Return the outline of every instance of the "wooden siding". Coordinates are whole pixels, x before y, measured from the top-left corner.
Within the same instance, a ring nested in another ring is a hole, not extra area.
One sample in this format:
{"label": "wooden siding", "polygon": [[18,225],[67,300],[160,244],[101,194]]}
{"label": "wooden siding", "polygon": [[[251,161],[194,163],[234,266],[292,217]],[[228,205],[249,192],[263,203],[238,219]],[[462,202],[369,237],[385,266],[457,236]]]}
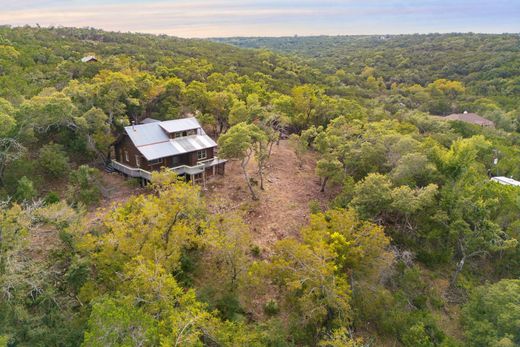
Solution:
{"label": "wooden siding", "polygon": [[[197,151],[187,153],[176,156],[165,157],[161,163],[148,162],[141,154],[127,135],[125,135],[115,146],[115,160],[127,166],[136,167],[149,171],[160,170],[161,167],[176,167],[182,165],[193,166],[197,165],[198,157]],[[205,149],[206,153],[206,158],[201,160],[214,159],[215,149],[214,147]],[[125,156],[125,151],[127,151],[129,157],[127,162]],[[139,156],[139,166],[137,166],[136,160],[136,156]]]}

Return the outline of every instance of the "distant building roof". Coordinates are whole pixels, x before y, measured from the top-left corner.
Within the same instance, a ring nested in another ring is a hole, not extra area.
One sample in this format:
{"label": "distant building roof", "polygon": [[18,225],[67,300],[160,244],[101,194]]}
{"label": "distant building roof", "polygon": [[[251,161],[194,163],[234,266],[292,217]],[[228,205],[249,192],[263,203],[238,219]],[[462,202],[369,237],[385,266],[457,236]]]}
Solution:
{"label": "distant building roof", "polygon": [[[126,132],[136,147],[147,160],[152,160],[181,154],[214,147],[218,145],[206,134],[195,117],[166,121],[165,122],[155,121],[149,122],[145,124],[135,125],[125,127]],[[197,130],[196,134],[171,139],[169,133],[181,132],[187,130]]]}
{"label": "distant building roof", "polygon": [[514,180],[514,179],[502,176],[499,176],[491,178],[491,180],[505,185],[520,186],[520,181]]}
{"label": "distant building roof", "polygon": [[94,56],[86,56],[81,59],[81,62],[87,62],[94,61],[98,61],[96,57]]}
{"label": "distant building roof", "polygon": [[445,117],[443,118],[447,120],[460,121],[464,122],[478,125],[482,126],[493,127],[495,126],[494,122],[480,116],[474,113],[468,113],[466,110],[464,113],[456,114],[452,114]]}
{"label": "distant building roof", "polygon": [[156,119],[150,118],[146,118],[144,119],[139,123],[142,124],[146,124],[159,122],[161,121]]}

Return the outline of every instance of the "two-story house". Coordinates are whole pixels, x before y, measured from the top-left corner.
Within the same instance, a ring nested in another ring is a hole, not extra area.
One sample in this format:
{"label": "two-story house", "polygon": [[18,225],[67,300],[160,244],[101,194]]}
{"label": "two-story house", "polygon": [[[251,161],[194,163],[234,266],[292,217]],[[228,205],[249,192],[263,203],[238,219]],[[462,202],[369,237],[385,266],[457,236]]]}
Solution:
{"label": "two-story house", "polygon": [[150,181],[151,171],[159,170],[163,167],[170,168],[180,175],[193,182],[206,182],[207,177],[219,174],[224,174],[226,160],[218,159],[215,155],[217,144],[205,132],[195,117],[165,121],[160,121],[152,119],[146,119],[141,124],[124,127],[125,132],[115,143],[113,147],[113,158],[111,165],[114,169],[128,176],[135,177]]}

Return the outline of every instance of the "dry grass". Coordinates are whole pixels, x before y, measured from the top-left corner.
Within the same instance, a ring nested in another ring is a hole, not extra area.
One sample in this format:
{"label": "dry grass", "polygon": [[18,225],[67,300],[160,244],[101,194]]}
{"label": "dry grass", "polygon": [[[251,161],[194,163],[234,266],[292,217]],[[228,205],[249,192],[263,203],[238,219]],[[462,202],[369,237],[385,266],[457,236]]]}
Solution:
{"label": "dry grass", "polygon": [[[299,168],[297,158],[288,145],[287,141],[281,141],[279,146],[275,145],[265,175],[265,190],[261,191],[257,185],[255,189],[259,194],[259,201],[253,201],[248,190],[239,162],[231,161],[226,164],[226,175],[214,179],[209,182],[205,193],[211,211],[216,213],[220,212],[237,211],[242,213],[252,232],[253,241],[264,250],[269,252],[273,243],[281,239],[291,236],[297,236],[300,228],[307,223],[309,215],[309,203],[314,200],[318,201],[322,208],[326,207],[334,192],[330,191],[323,193],[319,192],[320,187],[318,178],[315,173],[316,156],[312,153],[307,153],[304,158],[303,165]],[[256,164],[252,161],[249,165],[248,170],[252,177],[257,181]]]}

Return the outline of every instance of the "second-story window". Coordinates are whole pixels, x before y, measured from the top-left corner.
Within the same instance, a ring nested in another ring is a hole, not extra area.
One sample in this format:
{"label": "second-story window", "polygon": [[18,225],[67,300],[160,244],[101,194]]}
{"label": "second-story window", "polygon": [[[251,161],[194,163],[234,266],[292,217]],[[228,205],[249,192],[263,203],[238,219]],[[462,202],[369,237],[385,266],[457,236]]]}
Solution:
{"label": "second-story window", "polygon": [[163,159],[162,158],[158,158],[158,159],[151,160],[147,163],[149,163],[149,165],[154,165],[163,163]]}
{"label": "second-story window", "polygon": [[206,150],[199,150],[201,151],[197,151],[197,156],[198,160],[202,160],[207,158],[207,154]]}
{"label": "second-story window", "polygon": [[124,153],[124,157],[126,162],[129,162],[129,156],[128,151],[125,150]]}
{"label": "second-story window", "polygon": [[135,162],[137,167],[140,167],[141,162],[140,161],[140,157],[139,155],[135,155]]}

